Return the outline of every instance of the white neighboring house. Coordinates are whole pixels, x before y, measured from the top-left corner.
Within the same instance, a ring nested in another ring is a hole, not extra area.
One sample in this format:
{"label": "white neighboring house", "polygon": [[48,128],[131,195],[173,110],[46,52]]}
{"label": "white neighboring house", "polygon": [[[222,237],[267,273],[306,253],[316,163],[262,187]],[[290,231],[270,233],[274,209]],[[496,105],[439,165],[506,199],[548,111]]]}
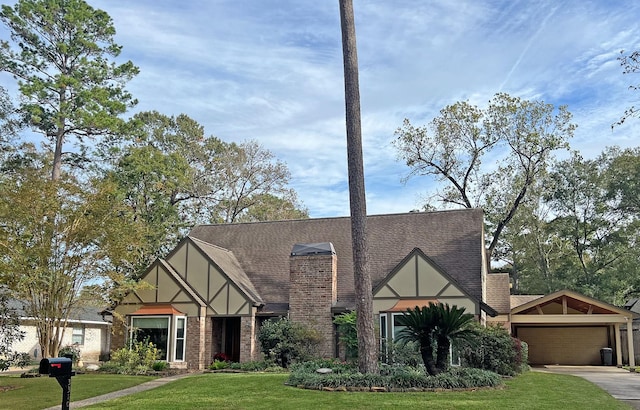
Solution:
{"label": "white neighboring house", "polygon": [[[80,351],[80,360],[85,364],[101,361],[108,356],[110,347],[111,322],[106,321],[101,314],[103,307],[92,306],[74,308],[68,321],[68,325],[65,329],[61,347],[75,345]],[[9,303],[20,312],[20,328],[25,334],[24,339],[13,343],[11,349],[21,353],[27,353],[35,360],[42,359],[42,353],[39,345],[35,326],[32,320],[26,316],[19,301],[13,301]]]}

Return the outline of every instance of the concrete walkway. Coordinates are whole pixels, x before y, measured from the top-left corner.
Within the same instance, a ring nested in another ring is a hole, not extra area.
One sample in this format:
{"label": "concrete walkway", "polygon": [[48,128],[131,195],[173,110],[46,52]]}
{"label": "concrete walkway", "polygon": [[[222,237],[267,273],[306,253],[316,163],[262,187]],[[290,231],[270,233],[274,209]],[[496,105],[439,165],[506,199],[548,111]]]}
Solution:
{"label": "concrete walkway", "polygon": [[626,403],[636,409],[640,409],[640,373],[632,372],[613,366],[575,366],[547,365],[546,366],[533,368],[534,371],[538,371],[568,374],[581,377],[595,384],[607,392],[613,397]]}
{"label": "concrete walkway", "polygon": [[[102,395],[72,402],[70,404],[71,409],[79,408],[110,400],[159,387],[176,380],[196,374],[197,373],[186,373],[168,377],[160,378],[147,382],[125,389],[116,391]],[[44,410],[60,410],[60,404],[46,409]],[[72,381],[72,390],[73,388],[73,379]]]}

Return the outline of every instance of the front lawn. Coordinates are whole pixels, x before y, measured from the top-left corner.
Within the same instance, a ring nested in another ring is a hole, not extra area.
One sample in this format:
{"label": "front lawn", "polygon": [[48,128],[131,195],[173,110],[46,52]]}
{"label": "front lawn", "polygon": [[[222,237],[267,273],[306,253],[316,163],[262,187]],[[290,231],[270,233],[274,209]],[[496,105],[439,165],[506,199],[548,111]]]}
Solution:
{"label": "front lawn", "polygon": [[[41,409],[61,404],[62,394],[62,389],[55,378],[45,377],[25,378],[0,374],[0,409],[18,409],[22,410]],[[133,376],[109,374],[95,374],[80,374],[72,377],[71,386],[71,400],[76,401],[130,387],[154,379],[154,377],[144,376]]]}
{"label": "front lawn", "polygon": [[616,400],[596,386],[585,380],[575,376],[533,372],[528,372],[505,382],[505,387],[497,389],[481,389],[473,391],[450,391],[423,393],[379,393],[323,392],[284,386],[288,374],[204,374],[181,379],[159,388],[88,407],[98,409],[195,409],[227,408],[242,409],[291,409],[314,408],[352,409],[394,408],[465,409],[581,409],[593,408],[612,409],[630,409],[627,405]]}

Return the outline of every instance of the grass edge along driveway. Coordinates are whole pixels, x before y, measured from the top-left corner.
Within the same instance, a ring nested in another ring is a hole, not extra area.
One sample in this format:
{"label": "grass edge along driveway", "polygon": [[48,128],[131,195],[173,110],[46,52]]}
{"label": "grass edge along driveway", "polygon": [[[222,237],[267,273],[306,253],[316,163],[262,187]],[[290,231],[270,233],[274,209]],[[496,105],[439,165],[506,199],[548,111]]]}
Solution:
{"label": "grass edge along driveway", "polygon": [[155,389],[88,407],[94,409],[192,409],[230,408],[239,409],[290,409],[313,408],[348,409],[405,408],[451,409],[581,409],[630,409],[628,405],[617,400],[595,385],[577,376],[532,372],[528,372],[505,382],[505,387],[498,389],[480,389],[472,391],[452,391],[417,393],[370,393],[348,392],[324,392],[298,389],[284,385],[287,374],[205,374],[188,377]]}

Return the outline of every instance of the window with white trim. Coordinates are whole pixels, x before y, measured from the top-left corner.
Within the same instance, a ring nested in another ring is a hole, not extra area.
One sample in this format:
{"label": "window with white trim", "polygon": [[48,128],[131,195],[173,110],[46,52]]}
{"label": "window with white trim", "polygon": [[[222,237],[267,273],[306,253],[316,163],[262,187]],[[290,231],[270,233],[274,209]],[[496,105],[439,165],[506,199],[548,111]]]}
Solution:
{"label": "window with white trim", "polygon": [[399,318],[403,316],[403,313],[392,313],[392,338],[393,340],[397,339],[398,336],[402,329],[406,328],[406,326],[401,326],[399,323]]}
{"label": "window with white trim", "polygon": [[152,342],[159,351],[159,360],[168,360],[169,342],[170,316],[133,316],[131,322],[131,341],[148,342]]}
{"label": "window with white trim", "polygon": [[185,348],[186,326],[186,317],[175,317],[175,333],[174,337],[175,341],[174,361],[185,361]]}
{"label": "window with white trim", "polygon": [[84,345],[85,334],[85,330],[84,326],[74,326],[72,330],[72,344],[77,345]]}
{"label": "window with white trim", "polygon": [[[403,313],[391,312],[393,313],[386,313],[382,312],[380,315],[380,340],[381,344],[380,349],[384,361],[389,359],[388,344],[387,342],[396,340],[399,334],[406,326],[401,326],[398,322]],[[460,359],[459,352],[456,347],[450,344],[450,364],[453,366],[460,366]],[[387,324],[389,320],[391,327],[389,334]],[[386,337],[390,334],[391,338]]]}
{"label": "window with white trim", "polygon": [[380,349],[382,360],[386,362],[388,359],[387,331],[387,318],[386,314],[382,313],[379,315],[380,327]]}

